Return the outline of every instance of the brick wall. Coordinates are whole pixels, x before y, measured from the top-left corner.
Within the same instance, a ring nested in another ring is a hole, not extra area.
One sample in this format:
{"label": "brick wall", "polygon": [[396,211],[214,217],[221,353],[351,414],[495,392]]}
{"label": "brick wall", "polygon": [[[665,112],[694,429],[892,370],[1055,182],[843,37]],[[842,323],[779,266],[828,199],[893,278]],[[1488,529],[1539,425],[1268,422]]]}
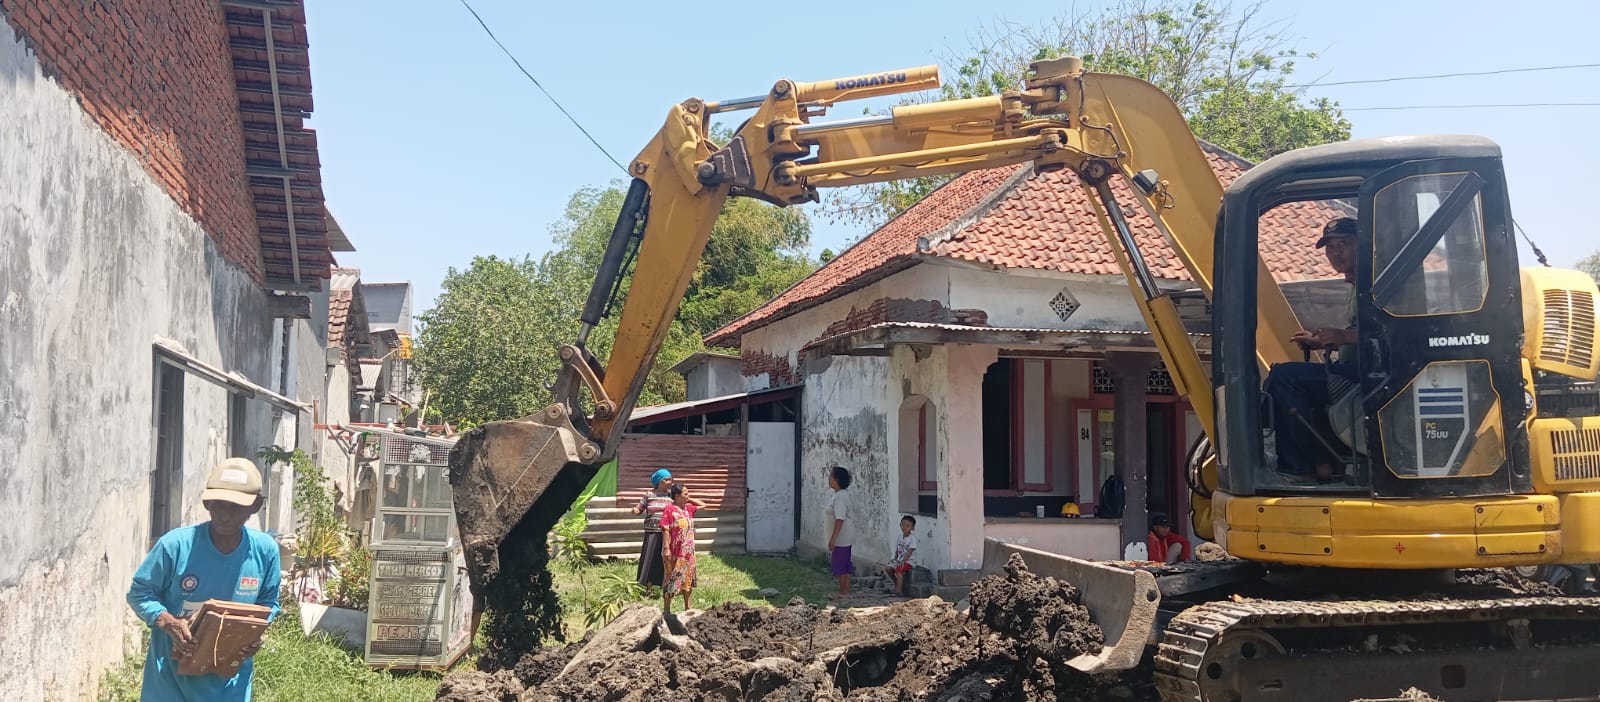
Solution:
{"label": "brick wall", "polygon": [[244,170],[245,156],[232,63],[222,5],[215,0],[0,0],[0,10],[14,30],[23,36],[49,75],[78,97],[84,112],[139,158],[149,173],[213,238],[227,258],[243,267],[257,283],[263,282],[256,218]]}
{"label": "brick wall", "polygon": [[762,351],[744,350],[741,355],[741,375],[745,377],[755,377],[765,374],[770,374],[770,387],[782,387],[800,383],[802,379],[798,370],[792,367],[786,355],[773,355]]}
{"label": "brick wall", "polygon": [[[844,318],[834,321],[815,339],[803,349],[824,339],[888,322],[912,322],[942,324],[953,324],[984,327],[988,326],[987,313],[980,309],[947,309],[938,300],[894,298],[877,298],[863,308],[852,307]],[[774,355],[763,350],[744,350],[741,355],[741,374],[746,377],[755,377],[770,373],[772,388],[801,383],[802,379],[800,369],[792,367],[786,354]]]}

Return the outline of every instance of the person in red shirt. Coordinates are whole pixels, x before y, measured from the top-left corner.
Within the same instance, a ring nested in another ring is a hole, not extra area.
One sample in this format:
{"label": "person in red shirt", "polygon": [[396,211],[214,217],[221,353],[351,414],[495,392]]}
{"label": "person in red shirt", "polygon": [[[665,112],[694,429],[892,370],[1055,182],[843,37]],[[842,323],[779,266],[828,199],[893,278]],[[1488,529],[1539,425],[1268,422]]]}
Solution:
{"label": "person in red shirt", "polygon": [[1190,560],[1192,556],[1192,549],[1189,540],[1171,530],[1170,522],[1164,514],[1156,513],[1151,516],[1149,533],[1147,538],[1148,556],[1151,561],[1166,563]]}

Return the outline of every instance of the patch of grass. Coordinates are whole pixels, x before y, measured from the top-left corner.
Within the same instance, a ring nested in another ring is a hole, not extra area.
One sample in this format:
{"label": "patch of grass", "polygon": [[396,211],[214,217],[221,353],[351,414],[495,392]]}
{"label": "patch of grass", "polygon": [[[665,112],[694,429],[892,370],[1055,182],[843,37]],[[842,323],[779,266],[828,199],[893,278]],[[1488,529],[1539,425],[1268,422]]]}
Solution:
{"label": "patch of grass", "polygon": [[[374,670],[366,665],[360,652],[344,648],[341,642],[321,633],[308,637],[301,632],[297,608],[287,607],[269,629],[267,641],[254,659],[253,699],[263,702],[343,702],[347,700],[370,700],[382,702],[425,702],[433,699],[441,678],[437,673]],[[139,652],[129,656],[121,666],[105,674],[100,682],[98,699],[102,702],[137,702],[140,698],[144,659],[149,642],[147,634]],[[471,665],[465,659],[456,666]]]}
{"label": "patch of grass", "polygon": [[149,629],[143,629],[142,642],[138,650],[127,655],[121,665],[104,673],[99,681],[97,699],[101,702],[140,702],[144,659],[149,637]]}
{"label": "patch of grass", "polygon": [[344,649],[342,642],[320,632],[308,637],[301,632],[298,622],[274,621],[265,644],[255,658],[254,699],[263,702],[368,700],[386,702],[423,702],[433,699],[441,678],[439,674],[419,672],[374,670],[363,661],[361,652]]}
{"label": "patch of grass", "polygon": [[[768,557],[737,554],[698,554],[698,585],[691,597],[691,606],[700,609],[731,601],[755,605],[764,604],[782,605],[797,596],[813,603],[824,604],[826,595],[836,587],[836,582],[815,562],[782,557]],[[561,602],[568,639],[575,640],[584,634],[582,585],[578,576],[570,572],[557,572],[554,576],[555,587]],[[606,577],[633,578],[636,572],[636,562],[632,560],[612,560],[589,565],[584,575],[590,586]],[[761,597],[760,589],[774,588],[780,593],[769,600]],[[637,600],[659,605],[659,589],[656,596]],[[675,600],[674,609],[682,608],[681,600]]]}

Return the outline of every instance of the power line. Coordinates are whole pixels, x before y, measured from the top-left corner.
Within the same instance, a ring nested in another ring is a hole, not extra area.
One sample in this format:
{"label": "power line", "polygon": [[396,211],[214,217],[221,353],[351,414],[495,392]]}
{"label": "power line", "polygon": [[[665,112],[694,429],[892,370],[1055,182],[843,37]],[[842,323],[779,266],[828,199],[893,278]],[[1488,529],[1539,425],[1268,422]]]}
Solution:
{"label": "power line", "polygon": [[1356,111],[1382,111],[1436,109],[1463,109],[1496,108],[1560,107],[1600,107],[1600,102],[1544,102],[1542,103],[1511,103],[1491,104],[1419,105],[1388,106],[1372,107],[1337,107],[1336,109],[1347,112]]}
{"label": "power line", "polygon": [[1461,77],[1482,76],[1515,73],[1591,68],[1600,67],[1600,63],[1579,64],[1518,68],[1412,76],[1395,77],[1327,82],[1317,82],[1283,85],[1284,88],[1322,87],[1346,85],[1383,83]]}
{"label": "power line", "polygon": [[460,0],[463,5],[473,16],[488,35],[525,76],[565,115],[580,132],[615,165],[626,174],[628,170],[600,144],[540,83],[520,62],[495,35],[491,29],[466,0]]}

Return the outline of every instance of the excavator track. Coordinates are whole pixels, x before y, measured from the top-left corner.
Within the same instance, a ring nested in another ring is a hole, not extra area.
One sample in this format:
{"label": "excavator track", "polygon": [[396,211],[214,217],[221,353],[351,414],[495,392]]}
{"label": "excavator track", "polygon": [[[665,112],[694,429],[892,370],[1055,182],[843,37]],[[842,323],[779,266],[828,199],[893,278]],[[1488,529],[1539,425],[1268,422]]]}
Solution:
{"label": "excavator track", "polygon": [[1534,597],[1519,596],[1479,599],[1286,601],[1246,599],[1200,603],[1175,615],[1163,633],[1155,658],[1155,682],[1163,702],[1286,700],[1305,702],[1390,697],[1411,686],[1448,700],[1600,700],[1600,598]]}

